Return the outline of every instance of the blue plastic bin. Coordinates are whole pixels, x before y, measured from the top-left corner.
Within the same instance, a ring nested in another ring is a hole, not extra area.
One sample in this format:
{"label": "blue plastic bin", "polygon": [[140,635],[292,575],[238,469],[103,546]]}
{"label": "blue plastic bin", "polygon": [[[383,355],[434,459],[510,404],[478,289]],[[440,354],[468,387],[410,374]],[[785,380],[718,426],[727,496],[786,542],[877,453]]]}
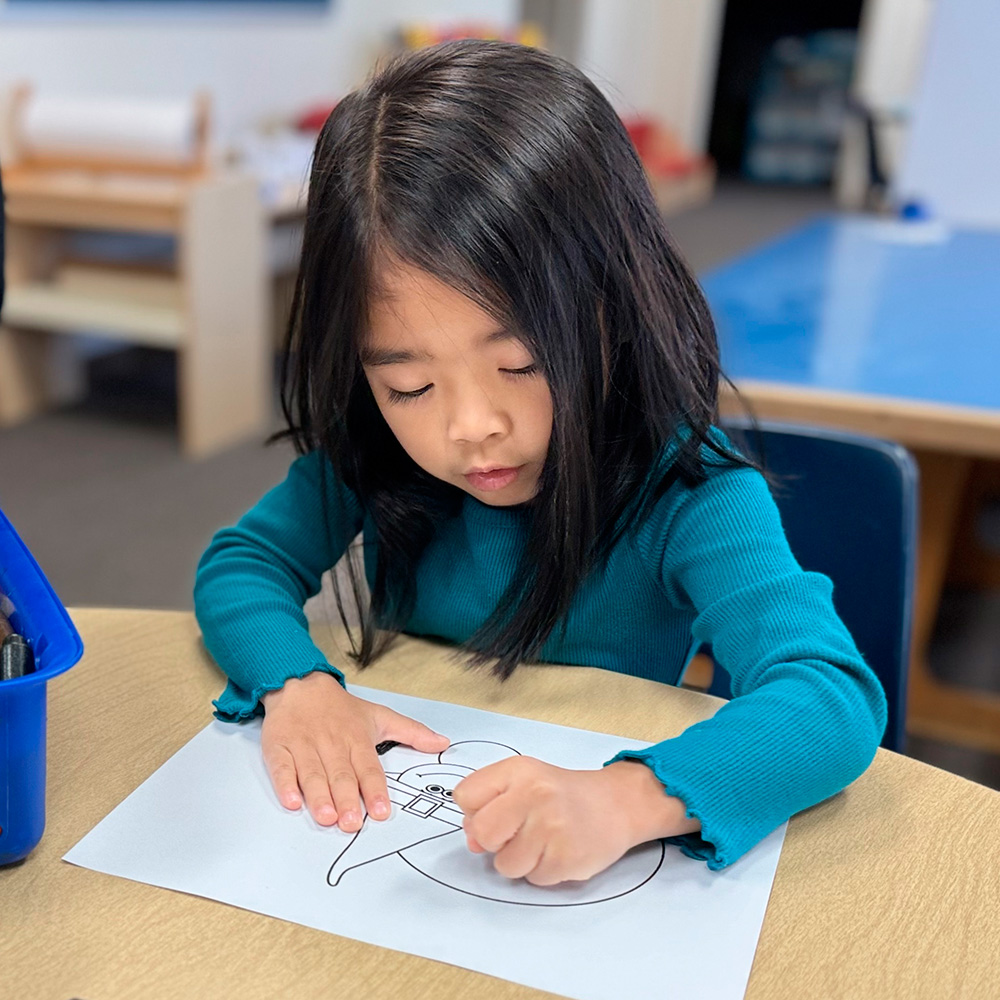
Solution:
{"label": "blue plastic bin", "polygon": [[46,743],[46,682],[73,666],[82,656],[83,644],[69,616],[26,546],[0,509],[0,589],[14,608],[8,615],[15,630],[29,640],[35,654],[35,671],[21,678],[0,681],[0,866],[24,859],[41,839],[45,820]]}

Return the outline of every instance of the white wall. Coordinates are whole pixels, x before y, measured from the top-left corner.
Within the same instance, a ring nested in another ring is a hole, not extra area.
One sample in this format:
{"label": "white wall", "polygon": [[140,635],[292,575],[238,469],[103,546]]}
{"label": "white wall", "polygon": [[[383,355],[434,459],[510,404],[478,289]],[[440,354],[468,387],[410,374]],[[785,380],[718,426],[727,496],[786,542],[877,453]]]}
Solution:
{"label": "white wall", "polygon": [[861,31],[861,43],[855,75],[855,88],[858,94],[879,108],[906,108],[912,100],[920,73],[934,0],[868,0],[864,7]]}
{"label": "white wall", "polygon": [[[866,0],[863,8],[853,86],[854,93],[879,116],[880,153],[884,167],[891,177],[897,171],[907,131],[908,119],[923,65],[932,15],[937,0]],[[862,205],[867,175],[864,137],[858,123],[851,123],[845,133],[838,164],[836,185],[838,201],[845,207],[857,207]]]}
{"label": "white wall", "polygon": [[[363,78],[389,29],[405,21],[444,23],[473,19],[511,26],[519,18],[520,0],[333,0],[332,10],[289,14],[229,12],[184,17],[181,13],[38,15],[35,20],[5,12],[0,0],[0,91],[21,80],[31,81],[38,91],[54,94],[177,97],[205,88],[213,94],[218,134],[224,141],[258,121],[343,94]],[[724,0],[573,0],[580,22],[578,62],[602,87],[620,111],[650,114],[672,126],[691,149],[704,150],[710,117]]]}
{"label": "white wall", "polygon": [[944,0],[935,9],[926,57],[912,107],[912,117],[897,177],[896,196],[901,202],[918,199],[937,217],[957,226],[1000,228],[1000,100],[1000,63],[1000,4],[995,0]]}
{"label": "white wall", "polygon": [[580,0],[583,21],[576,62],[600,85],[619,112],[648,114],[672,127],[689,149],[704,152],[709,128],[725,0]]}
{"label": "white wall", "polygon": [[518,0],[333,0],[332,9],[314,13],[273,14],[231,11],[216,14],[151,13],[144,15],[81,14],[39,15],[34,20],[4,11],[0,0],[0,91],[19,81],[30,81],[39,92],[63,95],[178,97],[206,88],[213,96],[218,134],[224,141],[265,117],[302,109],[310,101],[324,101],[341,95],[363,79],[388,30],[399,23],[415,21],[441,23],[473,19],[508,25],[516,22]]}

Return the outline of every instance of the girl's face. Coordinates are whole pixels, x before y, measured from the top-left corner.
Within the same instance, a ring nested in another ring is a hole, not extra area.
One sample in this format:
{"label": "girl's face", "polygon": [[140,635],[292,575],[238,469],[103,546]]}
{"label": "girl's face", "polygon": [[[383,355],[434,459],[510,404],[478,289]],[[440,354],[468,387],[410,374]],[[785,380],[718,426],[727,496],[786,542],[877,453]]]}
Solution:
{"label": "girl's face", "polygon": [[535,495],[548,448],[552,424],[552,403],[548,385],[523,342],[467,297],[424,271],[400,264],[382,276],[383,296],[375,303],[369,317],[369,335],[361,354],[364,370],[381,413],[405,451],[426,472],[461,489],[488,505],[505,506],[528,501]]}

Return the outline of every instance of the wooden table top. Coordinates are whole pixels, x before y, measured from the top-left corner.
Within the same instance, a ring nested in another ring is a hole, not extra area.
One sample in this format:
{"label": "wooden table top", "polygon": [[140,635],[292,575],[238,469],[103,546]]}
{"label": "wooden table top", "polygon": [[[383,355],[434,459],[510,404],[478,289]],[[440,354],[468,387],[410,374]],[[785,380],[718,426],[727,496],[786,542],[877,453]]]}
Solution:
{"label": "wooden table top", "polygon": [[[82,662],[49,685],[47,830],[26,862],[0,872],[0,993],[7,998],[166,999],[347,996],[423,1000],[526,998],[547,995],[503,980],[331,935],[217,902],[93,872],[60,861],[63,854],[210,720],[210,701],[223,687],[222,675],[205,652],[192,614],[177,612],[78,610],[72,614],[87,647]],[[746,998],[980,998],[997,995],[1000,962],[1000,793],[882,749],[867,772],[844,792],[791,820],[747,990]],[[661,740],[714,713],[716,698],[591,668],[524,666],[504,685],[461,666],[444,646],[406,638],[361,677],[337,652],[337,633],[321,625],[313,635],[351,679],[373,687],[645,740]]]}

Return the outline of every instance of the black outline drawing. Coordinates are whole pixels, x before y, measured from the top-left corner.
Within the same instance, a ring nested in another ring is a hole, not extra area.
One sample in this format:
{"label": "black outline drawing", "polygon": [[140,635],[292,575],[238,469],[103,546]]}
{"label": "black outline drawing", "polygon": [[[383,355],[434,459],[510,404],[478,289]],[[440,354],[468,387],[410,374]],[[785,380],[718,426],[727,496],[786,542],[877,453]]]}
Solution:
{"label": "black outline drawing", "polygon": [[[579,901],[528,902],[483,895],[436,878],[406,857],[404,852],[418,845],[462,831],[463,814],[452,800],[452,786],[477,768],[441,759],[446,754],[453,757],[459,748],[475,746],[479,752],[488,747],[507,751],[495,759],[520,754],[516,749],[493,741],[468,740],[454,743],[434,759],[408,768],[398,773],[386,773],[389,797],[396,809],[395,824],[392,831],[395,836],[390,845],[385,845],[384,836],[389,828],[379,825],[383,836],[373,842],[368,853],[353,851],[349,860],[355,863],[340,867],[368,825],[367,814],[360,828],[340,852],[327,873],[327,884],[336,888],[348,872],[368,864],[396,855],[414,871],[436,883],[464,894],[509,905],[552,907],[592,905],[621,897],[639,889],[659,873],[665,857],[665,842],[659,841],[659,854],[651,872],[635,885],[602,898]],[[397,744],[380,744],[378,748],[381,755]],[[423,785],[414,784],[419,779]],[[419,828],[426,823],[427,829]]]}

